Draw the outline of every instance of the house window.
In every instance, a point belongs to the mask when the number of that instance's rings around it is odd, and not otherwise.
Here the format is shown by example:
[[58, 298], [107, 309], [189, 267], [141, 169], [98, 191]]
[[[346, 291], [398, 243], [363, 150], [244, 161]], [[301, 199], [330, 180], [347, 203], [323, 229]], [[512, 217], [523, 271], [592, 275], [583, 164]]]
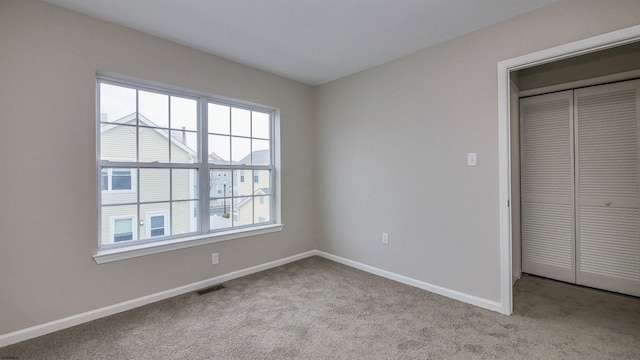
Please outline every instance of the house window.
[[163, 213], [147, 213], [148, 237], [159, 237], [168, 235], [167, 226], [168, 228], [167, 219], [167, 214]]
[[134, 171], [130, 168], [102, 168], [101, 171], [100, 182], [100, 186], [102, 191], [110, 191], [123, 192], [130, 191], [134, 190]]
[[133, 240], [135, 239], [134, 228], [135, 218], [132, 216], [121, 217], [113, 218], [111, 222], [112, 224], [112, 239], [113, 243], [115, 243]]
[[108, 174], [108, 170], [104, 168], [102, 169], [101, 170], [101, 190], [105, 191], [108, 190], [108, 182], [109, 184], [108, 178], [109, 180]]
[[[252, 199], [257, 196], [273, 197], [275, 174], [274, 149], [277, 145], [274, 139], [274, 111], [267, 108], [225, 101], [221, 102], [210, 96], [146, 86], [123, 81], [98, 77], [97, 83], [98, 143], [97, 157], [99, 190], [99, 248], [106, 248], [127, 246], [131, 244], [150, 243], [161, 240], [206, 235], [216, 238], [215, 232], [227, 229], [245, 228], [249, 230], [259, 222], [254, 220]], [[265, 222], [275, 224], [277, 210], [273, 205]], [[258, 190], [256, 183], [245, 183], [245, 174], [256, 179], [263, 178]]]
[[257, 174], [255, 175], [254, 176], [254, 183], [259, 183], [259, 175]]
[[112, 175], [111, 180], [112, 186], [112, 190], [132, 190], [132, 182], [131, 169], [112, 169]]

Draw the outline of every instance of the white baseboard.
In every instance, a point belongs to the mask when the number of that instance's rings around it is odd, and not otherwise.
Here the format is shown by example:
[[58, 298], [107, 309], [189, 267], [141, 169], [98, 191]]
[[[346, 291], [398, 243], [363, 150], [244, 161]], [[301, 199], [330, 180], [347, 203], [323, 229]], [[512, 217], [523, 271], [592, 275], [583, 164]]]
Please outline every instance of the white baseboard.
[[285, 258], [240, 270], [183, 286], [153, 294], [94, 310], [35, 326], [6, 334], [0, 335], [0, 347], [6, 346], [43, 335], [101, 318], [148, 304], [194, 291], [258, 272], [262, 271], [312, 256], [317, 255], [317, 251], [313, 250]]
[[500, 312], [503, 307], [500, 303], [481, 298], [414, 279], [324, 252], [317, 250], [312, 250], [285, 258], [240, 270], [176, 288], [134, 299], [102, 308], [71, 316], [39, 325], [6, 334], [0, 336], [0, 347], [6, 346], [64, 329], [114, 314], [187, 293], [262, 271], [316, 255], [366, 272], [457, 300], [490, 310]]
[[347, 259], [321, 251], [317, 250], [314, 253], [319, 256], [360, 270], [389, 279], [447, 297], [486, 309], [498, 312], [502, 312], [502, 305], [498, 302], [488, 300], [457, 291], [449, 289], [418, 280], [377, 268], [371, 266]]

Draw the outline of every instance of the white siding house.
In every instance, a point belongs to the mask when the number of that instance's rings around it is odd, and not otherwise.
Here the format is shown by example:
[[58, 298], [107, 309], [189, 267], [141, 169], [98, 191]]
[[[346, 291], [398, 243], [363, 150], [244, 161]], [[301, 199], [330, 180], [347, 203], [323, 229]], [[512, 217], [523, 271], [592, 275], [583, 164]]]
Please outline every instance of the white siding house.
[[[103, 168], [101, 174], [102, 199], [101, 220], [101, 244], [106, 245], [121, 241], [139, 240], [193, 232], [197, 230], [197, 201], [192, 200], [197, 198], [197, 171], [189, 169], [121, 168]], [[139, 113], [139, 127], [133, 126], [136, 122], [136, 114], [134, 113], [106, 125], [101, 125], [101, 155], [103, 160], [124, 161], [136, 161], [136, 136], [138, 136], [140, 162], [168, 161], [170, 156], [172, 162], [193, 163], [197, 161], [197, 152], [189, 147], [179, 131], [172, 131], [171, 137], [168, 129], [157, 128], [155, 124]]]

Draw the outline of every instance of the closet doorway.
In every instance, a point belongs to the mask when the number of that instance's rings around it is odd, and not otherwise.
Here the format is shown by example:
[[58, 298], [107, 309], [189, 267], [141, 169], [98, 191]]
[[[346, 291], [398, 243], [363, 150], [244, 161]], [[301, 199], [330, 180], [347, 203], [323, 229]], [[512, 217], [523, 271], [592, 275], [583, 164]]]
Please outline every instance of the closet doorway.
[[577, 284], [633, 295], [640, 296], [640, 109], [640, 79], [603, 85], [592, 86], [521, 98], [520, 103], [520, 158], [522, 265], [523, 272]]

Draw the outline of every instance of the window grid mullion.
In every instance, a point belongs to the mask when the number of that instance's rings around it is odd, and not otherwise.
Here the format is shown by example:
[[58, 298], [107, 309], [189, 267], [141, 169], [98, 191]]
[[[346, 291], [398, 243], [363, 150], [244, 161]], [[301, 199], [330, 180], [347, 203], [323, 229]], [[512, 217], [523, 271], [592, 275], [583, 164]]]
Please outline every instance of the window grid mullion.
[[205, 98], [199, 98], [198, 111], [199, 117], [198, 126], [199, 134], [198, 141], [200, 153], [200, 160], [198, 176], [199, 180], [199, 209], [200, 219], [199, 223], [200, 227], [200, 233], [205, 234], [210, 231], [210, 184], [208, 164], [208, 157], [209, 153], [208, 144], [208, 100]]
[[167, 113], [168, 121], [168, 130], [167, 128], [168, 136], [168, 162], [172, 164], [172, 151], [171, 140], [173, 135], [172, 134], [172, 122], [171, 101], [171, 96], [167, 96], [168, 108], [168, 115]]
[[140, 162], [140, 132], [139, 127], [140, 123], [139, 114], [139, 91], [140, 90], [136, 89], [136, 150], [136, 185], [137, 207], [137, 216], [132, 227], [135, 227], [138, 241], [141, 239], [141, 235], [140, 231], [141, 227], [141, 217], [140, 194], [141, 190], [140, 183], [140, 168], [138, 165]]

